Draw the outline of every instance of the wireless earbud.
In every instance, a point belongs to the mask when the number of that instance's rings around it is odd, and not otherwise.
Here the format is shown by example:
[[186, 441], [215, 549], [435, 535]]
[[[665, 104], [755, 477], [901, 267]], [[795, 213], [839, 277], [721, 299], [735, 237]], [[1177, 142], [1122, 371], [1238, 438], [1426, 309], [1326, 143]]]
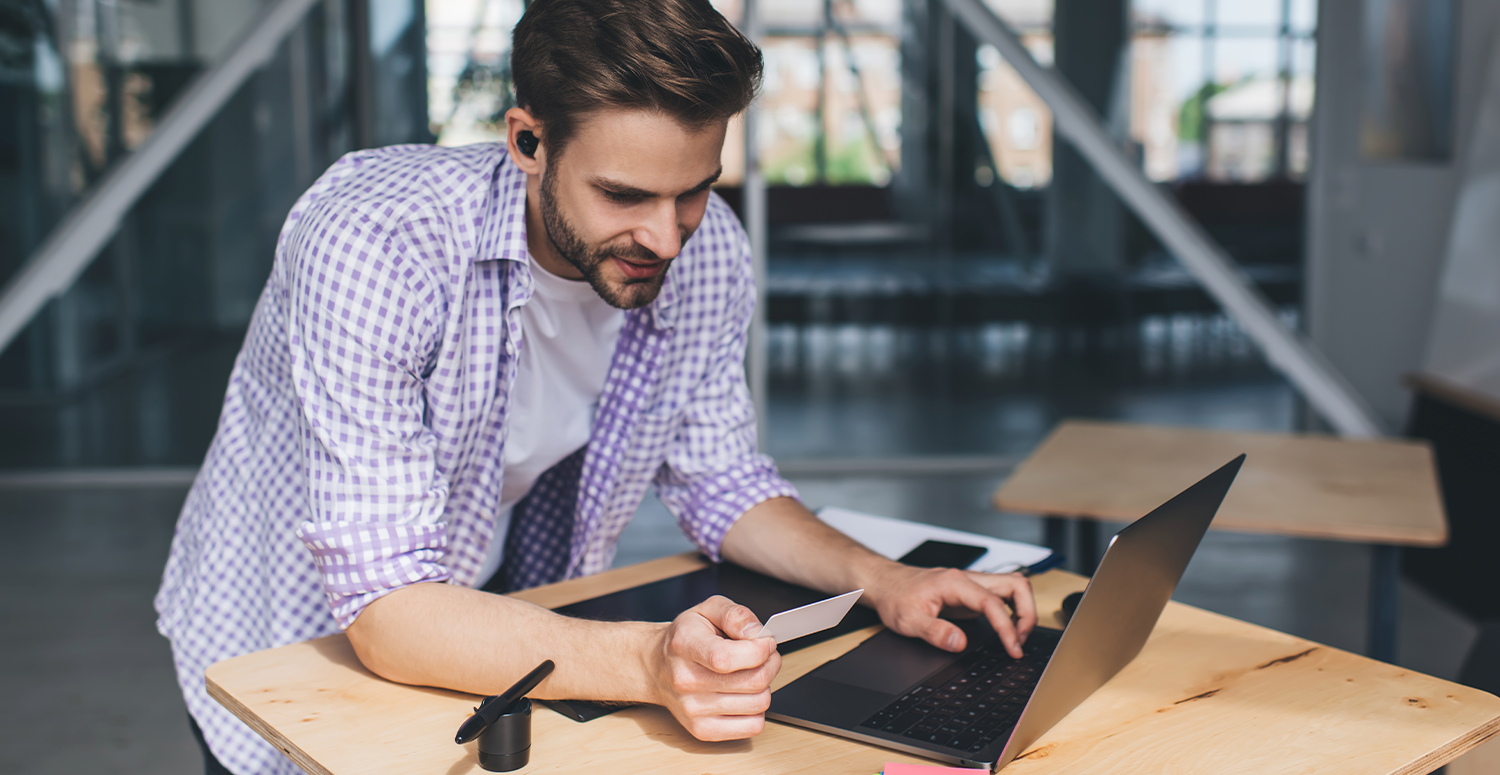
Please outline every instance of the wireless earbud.
[[519, 149], [523, 154], [529, 157], [534, 157], [536, 151], [539, 143], [538, 138], [530, 131], [522, 130], [517, 135], [516, 142]]

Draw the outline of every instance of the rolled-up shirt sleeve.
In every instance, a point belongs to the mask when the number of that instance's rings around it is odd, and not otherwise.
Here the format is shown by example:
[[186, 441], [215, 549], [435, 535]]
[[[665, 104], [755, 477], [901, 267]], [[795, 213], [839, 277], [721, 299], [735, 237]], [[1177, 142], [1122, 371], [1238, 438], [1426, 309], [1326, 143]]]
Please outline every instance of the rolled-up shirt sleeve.
[[684, 534], [705, 554], [717, 563], [724, 537], [735, 522], [756, 504], [778, 497], [798, 497], [795, 487], [780, 476], [771, 458], [757, 451], [756, 418], [745, 375], [745, 350], [755, 302], [754, 282], [748, 257], [748, 247], [741, 234], [741, 271], [735, 276], [703, 379], [686, 405], [677, 437], [654, 481], [659, 499], [674, 513]]
[[304, 468], [310, 517], [297, 530], [321, 573], [331, 611], [340, 627], [348, 627], [370, 602], [394, 590], [418, 582], [447, 580], [445, 509], [449, 484], [436, 465], [436, 439], [425, 421], [424, 373], [439, 338], [444, 302], [424, 267], [442, 266], [443, 242], [421, 217], [373, 219], [350, 205], [313, 205], [287, 237], [277, 269], [286, 294], [288, 354], [298, 409], [300, 461]]

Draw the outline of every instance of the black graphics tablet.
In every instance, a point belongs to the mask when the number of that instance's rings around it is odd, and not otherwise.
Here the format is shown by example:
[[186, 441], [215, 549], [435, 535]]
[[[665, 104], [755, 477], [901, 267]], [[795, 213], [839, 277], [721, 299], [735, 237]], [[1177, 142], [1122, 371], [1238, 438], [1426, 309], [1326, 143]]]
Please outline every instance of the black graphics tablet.
[[[749, 608], [762, 622], [776, 613], [822, 600], [827, 594], [779, 580], [726, 562], [695, 571], [557, 608], [557, 613], [578, 618], [601, 621], [671, 621], [679, 614], [715, 595], [722, 595]], [[789, 653], [880, 622], [877, 613], [869, 608], [856, 605], [838, 626], [778, 646], [781, 653]], [[622, 707], [581, 701], [543, 701], [561, 713], [577, 721], [587, 721], [610, 713]]]

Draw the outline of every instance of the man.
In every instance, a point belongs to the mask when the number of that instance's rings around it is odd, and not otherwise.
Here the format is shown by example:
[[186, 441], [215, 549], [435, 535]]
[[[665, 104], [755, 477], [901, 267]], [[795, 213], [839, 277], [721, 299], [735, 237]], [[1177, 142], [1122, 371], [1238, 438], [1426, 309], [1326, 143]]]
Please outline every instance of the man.
[[345, 630], [363, 664], [392, 681], [495, 694], [546, 658], [558, 666], [533, 696], [659, 703], [701, 740], [726, 740], [759, 733], [780, 658], [748, 609], [714, 597], [668, 623], [600, 623], [575, 620], [487, 591], [520, 588], [606, 569], [617, 537], [650, 484], [705, 554], [831, 593], [862, 587], [887, 625], [947, 649], [964, 648], [962, 631], [938, 617], [947, 608], [986, 615], [1015, 655], [1035, 621], [1029, 587], [1023, 578], [905, 567], [877, 556], [815, 519], [757, 448], [742, 359], [755, 296], [746, 238], [727, 206], [712, 193], [728, 119], [745, 108], [760, 82], [760, 53], [703, 0], [536, 0], [514, 32], [513, 68], [519, 105], [507, 113], [508, 144], [452, 149], [406, 146], [351, 154], [332, 167], [295, 206], [279, 239], [277, 259], [230, 382], [218, 433], [183, 511], [157, 606], [210, 767], [216, 758], [238, 773], [294, 771], [284, 758], [204, 695], [203, 670], [218, 659]]

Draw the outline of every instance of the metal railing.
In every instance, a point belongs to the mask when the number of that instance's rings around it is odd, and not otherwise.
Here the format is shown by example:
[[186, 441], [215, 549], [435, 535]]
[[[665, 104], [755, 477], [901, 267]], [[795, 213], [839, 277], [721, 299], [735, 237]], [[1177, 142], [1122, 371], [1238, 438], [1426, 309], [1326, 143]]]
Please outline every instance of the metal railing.
[[[745, 213], [744, 224], [752, 255], [752, 269], [755, 280], [756, 302], [749, 335], [746, 369], [748, 385], [756, 411], [757, 437], [763, 449], [767, 435], [769, 373], [767, 330], [768, 219], [767, 182], [760, 166], [759, 147], [760, 114], [758, 105], [751, 103], [743, 117], [745, 170], [742, 188], [742, 198]], [[759, 16], [757, 0], [745, 0], [743, 33], [759, 47], [764, 32]]]
[[[1270, 305], [1226, 253], [1166, 194], [1148, 180], [1120, 149], [1088, 105], [1060, 75], [1036, 62], [1011, 30], [982, 0], [944, 0], [952, 13], [980, 40], [993, 46], [1053, 112], [1056, 130], [1066, 138], [1259, 346], [1271, 364], [1284, 373], [1318, 413], [1342, 435], [1362, 438], [1382, 435], [1375, 414], [1308, 338], [1282, 323]], [[120, 162], [82, 202], [72, 210], [0, 293], [0, 352], [5, 349], [48, 300], [66, 291], [106, 244], [132, 206], [255, 70], [262, 66], [318, 0], [276, 0], [270, 3], [220, 62], [197, 78], [138, 150]], [[758, 304], [750, 359], [750, 379], [762, 417], [765, 410], [765, 188], [756, 157], [754, 110], [747, 117], [747, 179], [745, 189], [748, 229], [754, 252], [762, 304]], [[752, 39], [758, 35], [754, 0], [745, 7]]]
[[215, 66], [196, 77], [139, 148], [120, 161], [52, 230], [46, 240], [0, 292], [0, 352], [4, 351], [46, 302], [68, 290], [114, 235], [126, 214], [252, 74], [261, 68], [319, 0], [274, 0], [248, 25], [246, 31]]
[[1147, 179], [1139, 167], [1130, 161], [1088, 104], [1061, 75], [1037, 63], [1016, 35], [982, 0], [943, 0], [954, 16], [980, 41], [992, 45], [1053, 113], [1055, 130], [1068, 140], [1129, 207], [1263, 351], [1268, 361], [1284, 374], [1311, 405], [1341, 435], [1349, 437], [1378, 437], [1383, 432], [1373, 410], [1306, 336], [1282, 323], [1269, 303], [1228, 254], [1205, 233], [1173, 198]]

